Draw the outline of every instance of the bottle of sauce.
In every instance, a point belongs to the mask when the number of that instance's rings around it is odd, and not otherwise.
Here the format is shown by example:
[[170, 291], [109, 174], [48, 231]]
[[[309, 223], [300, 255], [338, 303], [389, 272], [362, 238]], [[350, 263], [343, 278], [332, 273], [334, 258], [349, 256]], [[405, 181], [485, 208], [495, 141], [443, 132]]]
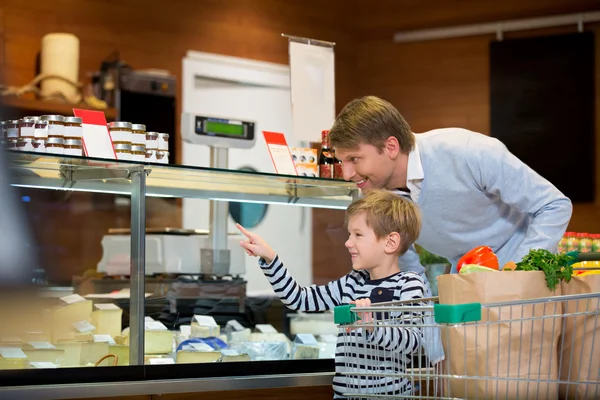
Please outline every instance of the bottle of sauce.
[[325, 178], [334, 179], [334, 160], [332, 152], [329, 147], [328, 138], [329, 130], [322, 130], [322, 138], [321, 149], [319, 157], [319, 175], [321, 178]]

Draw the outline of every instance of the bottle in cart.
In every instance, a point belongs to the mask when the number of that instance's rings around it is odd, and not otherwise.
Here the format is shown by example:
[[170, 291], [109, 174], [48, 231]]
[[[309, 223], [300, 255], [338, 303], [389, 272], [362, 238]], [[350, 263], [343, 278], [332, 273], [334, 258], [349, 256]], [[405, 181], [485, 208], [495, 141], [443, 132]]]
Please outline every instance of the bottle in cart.
[[325, 178], [334, 179], [334, 160], [332, 152], [329, 146], [328, 137], [329, 130], [322, 130], [322, 138], [321, 149], [319, 157], [319, 175], [321, 178]]
[[334, 179], [343, 180], [342, 161], [338, 159], [335, 155], [335, 152], [332, 148], [332, 152], [334, 160]]

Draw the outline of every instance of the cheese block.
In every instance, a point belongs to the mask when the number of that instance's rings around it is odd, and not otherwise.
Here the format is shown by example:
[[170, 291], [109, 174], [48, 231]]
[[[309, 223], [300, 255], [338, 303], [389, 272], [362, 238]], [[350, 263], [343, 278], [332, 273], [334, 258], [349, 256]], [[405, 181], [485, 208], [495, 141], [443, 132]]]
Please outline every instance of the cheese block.
[[235, 343], [236, 342], [246, 342], [250, 341], [251, 333], [251, 329], [247, 328], [240, 331], [233, 331], [228, 333], [228, 338], [229, 342]]
[[123, 310], [114, 304], [96, 304], [95, 309], [92, 313], [93, 325], [96, 327], [95, 334], [105, 334], [113, 336], [117, 336], [121, 334], [122, 326], [122, 316]]
[[[174, 338], [174, 332], [168, 330], [163, 324], [158, 321], [152, 321], [150, 325], [147, 320], [144, 338], [145, 354], [168, 354], [173, 352]], [[123, 344], [129, 345], [130, 341], [129, 334], [130, 333], [129, 328], [125, 328], [122, 332], [123, 338], [124, 336]], [[147, 329], [150, 327], [161, 327], [165, 329]]]
[[117, 365], [120, 366], [124, 366], [129, 365], [129, 357], [130, 351], [129, 346], [120, 344], [116, 344], [112, 345], [109, 344], [109, 354], [113, 354], [117, 356], [118, 360]]
[[29, 368], [29, 364], [27, 359], [25, 358], [6, 358], [0, 357], [0, 370], [8, 370], [23, 369], [27, 369]]
[[320, 351], [319, 347], [315, 346], [299, 344], [295, 344], [292, 356], [293, 359], [319, 359], [319, 351]]
[[69, 338], [69, 335], [75, 331], [73, 325], [75, 323], [82, 321], [86, 321], [92, 323], [92, 300], [85, 300], [57, 307], [51, 310], [52, 337], [52, 341], [56, 342], [60, 339]]
[[281, 342], [286, 344], [287, 352], [290, 353], [292, 348], [292, 343], [286, 335], [282, 333], [251, 333], [250, 338], [250, 342]]
[[216, 322], [213, 317], [204, 315], [194, 315], [191, 326], [190, 338], [197, 338], [216, 337], [220, 335], [220, 327]]
[[65, 351], [61, 349], [45, 349], [29, 350], [25, 349], [27, 350], [23, 350], [26, 355], [29, 362], [50, 362], [60, 366], [64, 358]]
[[223, 349], [222, 351], [221, 349], [222, 355], [222, 362], [236, 362], [251, 361], [250, 355], [246, 354], [239, 354], [237, 351], [229, 349]]
[[56, 348], [64, 350], [64, 357], [61, 366], [64, 367], [74, 367], [83, 366], [89, 364], [94, 364], [101, 358], [109, 353], [109, 344], [106, 342], [92, 342], [88, 343], [78, 342], [60, 342], [55, 344]]
[[174, 339], [173, 332], [168, 330], [145, 330], [145, 354], [167, 354], [173, 352], [173, 341]]
[[187, 364], [202, 363], [215, 362], [219, 360], [222, 356], [221, 352], [216, 351], [208, 352], [193, 351], [183, 350], [179, 350], [176, 355], [176, 364]]

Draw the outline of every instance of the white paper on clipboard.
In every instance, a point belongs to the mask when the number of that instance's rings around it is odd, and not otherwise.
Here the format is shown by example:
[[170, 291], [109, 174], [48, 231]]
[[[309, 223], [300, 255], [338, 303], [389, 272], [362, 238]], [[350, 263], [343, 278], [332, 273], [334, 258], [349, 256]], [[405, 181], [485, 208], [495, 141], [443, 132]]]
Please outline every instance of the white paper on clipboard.
[[292, 112], [295, 144], [321, 141], [321, 131], [330, 129], [335, 119], [335, 64], [333, 47], [310, 44], [290, 40], [289, 45], [291, 88]]

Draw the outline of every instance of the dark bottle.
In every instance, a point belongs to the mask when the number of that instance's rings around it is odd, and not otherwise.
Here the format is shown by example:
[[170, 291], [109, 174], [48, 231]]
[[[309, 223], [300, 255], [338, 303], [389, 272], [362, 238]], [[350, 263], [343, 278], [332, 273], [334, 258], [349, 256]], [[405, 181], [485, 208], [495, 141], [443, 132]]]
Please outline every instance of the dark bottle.
[[338, 159], [335, 155], [335, 152], [333, 152], [334, 162], [334, 179], [344, 180], [343, 176], [342, 165], [342, 161]]
[[334, 160], [332, 152], [329, 147], [328, 138], [329, 130], [322, 130], [322, 141], [320, 154], [319, 159], [319, 175], [321, 178], [325, 178], [334, 179]]

